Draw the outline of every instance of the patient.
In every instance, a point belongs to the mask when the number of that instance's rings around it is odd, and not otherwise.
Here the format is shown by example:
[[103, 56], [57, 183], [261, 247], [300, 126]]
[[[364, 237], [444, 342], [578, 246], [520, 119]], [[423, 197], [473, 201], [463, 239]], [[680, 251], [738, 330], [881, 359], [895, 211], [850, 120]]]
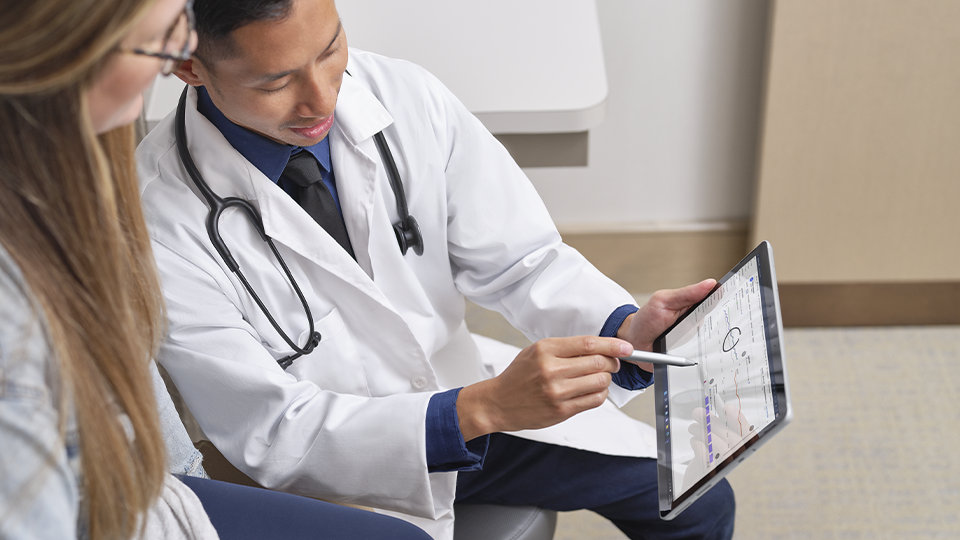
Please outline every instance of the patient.
[[151, 360], [162, 332], [163, 307], [139, 203], [134, 174], [132, 121], [140, 110], [142, 91], [161, 70], [167, 73], [196, 45], [189, 2], [179, 0], [0, 0], [0, 149], [0, 448], [0, 538], [381, 538], [422, 539], [428, 536], [403, 521], [313, 500], [184, 476], [181, 481], [167, 471], [202, 475], [199, 460], [173, 410]]

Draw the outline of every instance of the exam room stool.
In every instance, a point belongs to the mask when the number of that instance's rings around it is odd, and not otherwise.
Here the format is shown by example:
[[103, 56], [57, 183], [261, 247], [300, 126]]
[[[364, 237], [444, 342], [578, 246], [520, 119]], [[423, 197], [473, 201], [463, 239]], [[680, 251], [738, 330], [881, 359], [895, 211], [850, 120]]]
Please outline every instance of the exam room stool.
[[525, 506], [506, 506], [483, 504], [460, 504], [455, 506], [454, 540], [553, 540], [558, 516], [555, 511]]

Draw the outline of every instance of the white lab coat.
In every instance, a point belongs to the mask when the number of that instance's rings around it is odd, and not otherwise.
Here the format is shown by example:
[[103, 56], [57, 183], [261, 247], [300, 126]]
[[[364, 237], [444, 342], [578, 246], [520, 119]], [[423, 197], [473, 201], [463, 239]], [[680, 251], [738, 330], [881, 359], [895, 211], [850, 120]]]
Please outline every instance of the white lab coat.
[[[330, 146], [345, 223], [357, 258], [356, 262], [285, 193], [238, 153], [196, 109], [196, 91], [189, 91], [185, 126], [192, 156], [211, 188], [222, 197], [237, 196], [252, 202], [305, 295], [323, 340], [314, 352], [283, 371], [275, 361], [291, 352], [213, 248], [204, 226], [207, 210], [177, 156], [172, 113], [148, 135], [137, 151], [142, 195], [169, 314], [169, 334], [158, 355], [205, 434], [235, 466], [267, 487], [397, 512], [439, 538], [451, 538], [456, 473], [428, 473], [425, 455], [425, 412], [432, 393], [485, 379], [505, 368], [517, 349], [471, 335], [464, 322], [464, 297], [501, 313], [531, 339], [571, 335], [595, 335], [612, 310], [634, 299], [563, 243], [537, 193], [507, 152], [439, 81], [415, 65], [352, 49], [337, 105]], [[268, 249], [245, 217], [233, 211], [225, 213], [219, 230], [252, 285], [286, 332], [303, 344], [308, 332], [303, 308]], [[629, 419], [611, 405], [579, 416], [558, 426], [520, 436], [616, 455], [655, 457], [655, 434], [651, 427]], [[388, 140], [404, 183], [411, 214], [418, 220], [426, 243], [423, 256], [401, 255], [391, 224], [397, 220], [396, 203], [372, 135], [382, 130]], [[612, 387], [612, 396], [623, 403], [631, 393]]]

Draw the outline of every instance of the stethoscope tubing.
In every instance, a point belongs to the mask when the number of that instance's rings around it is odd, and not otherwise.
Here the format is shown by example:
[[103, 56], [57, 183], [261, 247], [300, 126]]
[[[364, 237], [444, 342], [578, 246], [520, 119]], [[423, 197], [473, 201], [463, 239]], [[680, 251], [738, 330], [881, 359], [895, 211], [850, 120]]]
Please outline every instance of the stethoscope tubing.
[[[303, 293], [271, 238], [265, 232], [262, 219], [257, 209], [246, 200], [236, 197], [223, 198], [218, 196], [204, 180], [189, 152], [185, 124], [185, 115], [187, 92], [187, 87], [181, 94], [176, 113], [175, 136], [178, 153], [184, 167], [209, 207], [205, 225], [211, 242], [227, 266], [237, 277], [276, 331], [295, 353], [277, 361], [285, 370], [298, 357], [312, 353], [322, 337], [316, 331], [312, 313]], [[232, 206], [247, 214], [261, 238], [270, 248], [301, 303], [308, 321], [310, 338], [303, 347], [298, 346], [283, 330], [244, 275], [219, 232], [219, 220], [224, 211]]]
[[[210, 241], [226, 265], [237, 277], [275, 330], [295, 353], [277, 361], [283, 369], [289, 367], [295, 359], [311, 353], [321, 341], [321, 335], [316, 331], [312, 313], [304, 295], [273, 241], [266, 233], [260, 213], [249, 201], [236, 197], [221, 198], [209, 187], [192, 158], [188, 149], [185, 121], [188, 86], [181, 94], [175, 117], [175, 137], [179, 157], [187, 173], [206, 202], [209, 209], [205, 224]], [[303, 347], [298, 346], [282, 329], [241, 271], [240, 267], [219, 233], [219, 220], [224, 211], [230, 207], [234, 207], [247, 214], [261, 238], [270, 248], [301, 303], [308, 321], [310, 338]], [[424, 248], [423, 238], [416, 220], [409, 212], [404, 189], [395, 160], [382, 131], [374, 135], [375, 143], [383, 161], [395, 197], [400, 220], [393, 226], [402, 255], [411, 247], [417, 255], [422, 255]]]

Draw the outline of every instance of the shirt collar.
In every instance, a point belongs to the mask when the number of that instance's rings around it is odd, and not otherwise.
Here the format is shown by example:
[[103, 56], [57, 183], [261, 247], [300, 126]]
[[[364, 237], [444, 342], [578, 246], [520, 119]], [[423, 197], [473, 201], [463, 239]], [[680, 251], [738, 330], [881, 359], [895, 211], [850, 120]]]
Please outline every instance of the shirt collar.
[[279, 143], [232, 122], [214, 105], [205, 88], [201, 86], [196, 88], [198, 97], [197, 108], [221, 133], [229, 143], [268, 178], [275, 183], [278, 181], [291, 156], [303, 150], [307, 151], [315, 157], [326, 173], [332, 171], [329, 142], [329, 136], [314, 145], [306, 147], [295, 146]]

